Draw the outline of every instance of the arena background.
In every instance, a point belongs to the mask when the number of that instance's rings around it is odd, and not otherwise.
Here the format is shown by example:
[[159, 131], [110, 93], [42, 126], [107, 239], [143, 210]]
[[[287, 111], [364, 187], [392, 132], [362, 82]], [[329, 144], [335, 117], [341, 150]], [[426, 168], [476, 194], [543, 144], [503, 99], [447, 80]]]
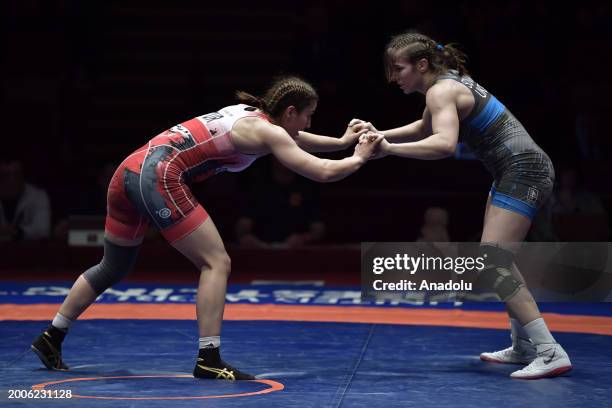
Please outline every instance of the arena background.
[[[364, 2], [233, 2], [227, 5], [206, 2], [120, 1], [91, 2], [69, 1], [9, 1], [3, 3], [3, 114], [5, 121], [4, 148], [23, 157], [28, 179], [48, 190], [52, 201], [54, 222], [65, 216], [75, 193], [90, 189], [105, 162], [115, 163], [157, 133], [181, 121], [234, 103], [233, 93], [237, 88], [260, 93], [276, 74], [297, 73], [314, 83], [321, 97], [311, 131], [340, 136], [351, 117], [363, 118], [384, 129], [413, 121], [421, 115], [425, 100], [419, 95], [406, 96], [383, 78], [382, 50], [391, 35], [414, 27], [445, 43], [457, 42], [468, 55], [471, 74], [508, 106], [554, 161], [558, 176], [562, 168], [572, 166], [581, 170], [586, 188], [600, 195], [608, 212], [611, 207], [609, 162], [611, 153], [606, 116], [609, 109], [610, 77], [604, 73], [609, 61], [609, 5], [585, 3], [574, 7], [559, 7], [543, 1], [429, 3], [393, 0], [380, 5]], [[424, 208], [441, 204], [450, 211], [450, 234], [455, 241], [473, 239], [479, 232], [485, 197], [492, 180], [479, 162], [449, 159], [433, 162], [389, 158], [368, 164], [363, 170], [341, 182], [320, 186], [322, 216], [327, 223], [329, 242], [415, 240]], [[246, 187], [267, 164], [262, 159], [244, 174], [223, 174], [194, 189], [227, 241], [232, 239], [236, 215], [244, 211]], [[590, 153], [582, 153], [580, 135], [590, 143]], [[350, 155], [350, 150], [332, 156]]]

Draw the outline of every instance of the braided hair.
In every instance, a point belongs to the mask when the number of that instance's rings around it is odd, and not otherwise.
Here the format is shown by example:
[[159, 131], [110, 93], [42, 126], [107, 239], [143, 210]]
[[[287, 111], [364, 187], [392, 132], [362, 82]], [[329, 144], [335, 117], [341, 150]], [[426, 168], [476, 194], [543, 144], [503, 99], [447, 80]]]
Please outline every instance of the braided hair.
[[451, 69], [458, 71], [460, 76], [469, 75], [465, 65], [467, 58], [465, 54], [456, 48], [454, 44], [443, 45], [438, 43], [429, 37], [420, 33], [412, 31], [393, 36], [386, 47], [385, 60], [386, 75], [388, 80], [391, 80], [392, 66], [392, 59], [399, 51], [399, 55], [412, 63], [424, 58], [429, 62], [429, 69], [435, 73], [439, 74]]
[[235, 95], [240, 102], [259, 108], [265, 113], [274, 118], [278, 118], [288, 106], [294, 106], [299, 113], [313, 102], [318, 100], [318, 95], [313, 86], [301, 78], [294, 76], [284, 76], [276, 79], [261, 98], [243, 91], [237, 91]]

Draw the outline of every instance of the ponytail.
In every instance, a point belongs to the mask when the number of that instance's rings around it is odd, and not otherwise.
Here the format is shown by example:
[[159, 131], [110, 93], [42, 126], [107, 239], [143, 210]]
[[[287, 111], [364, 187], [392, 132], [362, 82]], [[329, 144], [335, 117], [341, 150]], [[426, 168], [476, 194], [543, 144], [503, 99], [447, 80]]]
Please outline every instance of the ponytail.
[[267, 107], [265, 102], [263, 99], [253, 95], [244, 91], [236, 91], [235, 94], [236, 99], [241, 103], [248, 105], [253, 106], [267, 113]]
[[[435, 47], [438, 52], [441, 65], [454, 70], [458, 71], [460, 76], [469, 75], [468, 71], [465, 66], [467, 58], [466, 54], [456, 48], [455, 44], [449, 44], [445, 45], [439, 44]], [[434, 60], [436, 59], [434, 55]]]

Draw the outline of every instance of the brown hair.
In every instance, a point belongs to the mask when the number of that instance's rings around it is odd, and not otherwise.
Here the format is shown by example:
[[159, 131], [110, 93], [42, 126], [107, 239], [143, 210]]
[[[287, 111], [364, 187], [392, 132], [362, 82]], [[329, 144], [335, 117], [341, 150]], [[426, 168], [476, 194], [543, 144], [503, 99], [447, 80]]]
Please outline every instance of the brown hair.
[[295, 76], [278, 77], [270, 86], [265, 93], [263, 97], [258, 97], [243, 91], [236, 91], [235, 97], [242, 103], [256, 107], [272, 117], [277, 118], [282, 114], [287, 107], [294, 106], [300, 112], [319, 98], [317, 93], [311, 84], [300, 78]]
[[457, 70], [460, 76], [469, 74], [464, 64], [468, 57], [462, 52], [456, 48], [455, 44], [450, 44], [444, 45], [438, 43], [429, 37], [414, 31], [411, 31], [393, 36], [386, 47], [385, 56], [386, 79], [390, 80], [392, 71], [392, 56], [399, 51], [401, 56], [412, 63], [424, 58], [429, 62], [429, 70], [439, 74], [451, 69]]

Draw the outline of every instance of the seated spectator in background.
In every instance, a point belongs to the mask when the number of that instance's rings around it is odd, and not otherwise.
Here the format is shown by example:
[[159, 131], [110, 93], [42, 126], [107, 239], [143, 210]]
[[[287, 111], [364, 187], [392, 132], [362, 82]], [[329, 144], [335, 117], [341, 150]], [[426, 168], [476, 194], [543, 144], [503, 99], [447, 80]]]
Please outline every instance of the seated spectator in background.
[[559, 188], [554, 192], [553, 213], [558, 214], [590, 214], [605, 215], [606, 213], [599, 195], [584, 189], [580, 175], [576, 168], [572, 167], [567, 167], [561, 170], [559, 177]]
[[69, 215], [79, 215], [106, 216], [107, 196], [107, 192], [110, 181], [117, 167], [117, 163], [107, 162], [102, 165], [97, 175], [95, 184], [92, 184], [90, 188], [80, 191], [78, 198], [74, 201], [73, 206], [69, 211]]
[[586, 160], [600, 161], [604, 159], [605, 146], [604, 141], [604, 133], [598, 129], [598, 123], [601, 119], [596, 114], [589, 112], [581, 112], [576, 115], [575, 126], [575, 132], [578, 149], [581, 159]]
[[266, 182], [256, 183], [250, 197], [248, 211], [246, 215], [240, 218], [236, 224], [235, 229], [237, 243], [241, 246], [255, 248], [282, 247], [297, 247], [319, 243], [325, 237], [325, 224], [320, 221], [319, 214], [318, 198], [314, 186], [304, 180], [283, 166], [278, 161], [273, 160], [271, 166], [272, 178], [265, 178]]
[[53, 234], [55, 238], [67, 239], [69, 225], [68, 216], [96, 216], [105, 217], [106, 213], [106, 196], [109, 183], [115, 171], [116, 165], [112, 163], [105, 163], [101, 169], [96, 179], [96, 182], [91, 185], [91, 188], [80, 191], [79, 194], [70, 201], [71, 206], [67, 210], [63, 218], [58, 221], [54, 228]]
[[[116, 169], [117, 164], [111, 162], [107, 162], [102, 165], [94, 183], [88, 188], [83, 189], [70, 201], [71, 205], [65, 213], [63, 218], [58, 221], [53, 230], [53, 237], [63, 240], [66, 240], [68, 236], [69, 224], [69, 216], [88, 216], [101, 218], [101, 227], [103, 227], [106, 214], [107, 198], [107, 192], [110, 181]], [[146, 236], [149, 239], [158, 239], [160, 236], [155, 228], [148, 228]]]
[[552, 196], [552, 217], [554, 230], [560, 241], [606, 241], [610, 238], [609, 219], [600, 197], [595, 193], [584, 188], [579, 171], [573, 167], [566, 167], [561, 170], [559, 177], [559, 186]]
[[449, 213], [446, 209], [439, 207], [430, 207], [425, 210], [423, 224], [420, 230], [420, 235], [417, 239], [418, 242], [449, 242], [450, 238], [448, 230]]
[[0, 163], [0, 241], [34, 240], [50, 237], [51, 214], [49, 198], [45, 191], [30, 184], [25, 181], [24, 167], [21, 160], [14, 158], [1, 158]]

